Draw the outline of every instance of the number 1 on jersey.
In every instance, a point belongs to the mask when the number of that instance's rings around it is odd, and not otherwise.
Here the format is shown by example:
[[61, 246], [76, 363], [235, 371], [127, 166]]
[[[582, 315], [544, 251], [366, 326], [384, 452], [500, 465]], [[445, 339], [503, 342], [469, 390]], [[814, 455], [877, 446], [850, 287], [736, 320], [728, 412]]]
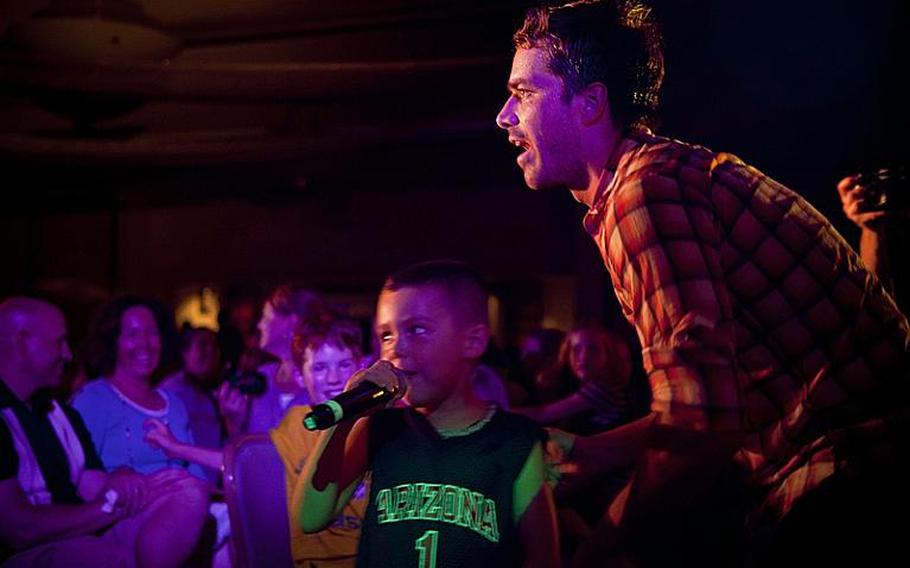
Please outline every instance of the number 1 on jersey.
[[434, 530], [427, 530], [415, 543], [415, 548], [419, 553], [418, 568], [435, 568], [436, 566], [438, 539], [438, 531]]

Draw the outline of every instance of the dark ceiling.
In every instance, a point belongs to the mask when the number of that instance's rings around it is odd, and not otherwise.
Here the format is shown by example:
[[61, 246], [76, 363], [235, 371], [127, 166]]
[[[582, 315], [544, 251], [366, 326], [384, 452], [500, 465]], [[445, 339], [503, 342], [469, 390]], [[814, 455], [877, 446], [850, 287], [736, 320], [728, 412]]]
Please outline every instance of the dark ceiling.
[[[381, 1], [309, 2], [235, 0], [231, 2], [143, 1], [144, 15], [158, 21], [165, 32], [181, 41], [180, 52], [161, 61], [128, 54], [143, 39], [104, 30], [88, 40], [83, 30], [71, 46], [60, 33], [34, 41], [27, 32], [48, 19], [29, 17], [48, 2], [19, 3], [6, 8], [9, 18], [0, 58], [0, 152], [7, 175], [20, 174], [31, 186], [52, 192], [65, 207], [91, 206], [92, 199], [81, 188], [116, 187], [124, 201], [146, 203], [149, 192], [169, 204], [172, 199], [198, 201], [238, 192], [255, 199], [283, 198], [308, 186], [360, 182], [366, 169], [379, 174], [405, 170], [417, 160], [429, 175], [452, 169], [452, 150], [485, 143], [501, 148], [493, 121], [509, 61], [509, 31], [521, 12], [521, 2], [450, 1]], [[78, 45], [103, 44], [83, 60], [74, 60]], [[123, 0], [107, 3], [120, 11], [139, 8]]]
[[[0, 0], [0, 182], [7, 205], [0, 212], [0, 262], [13, 277], [0, 291], [77, 290], [66, 295], [96, 299], [119, 290], [167, 294], [178, 287], [240, 278], [274, 282], [287, 277], [307, 281], [330, 274], [340, 281], [370, 273], [368, 289], [385, 270], [417, 258], [442, 254], [464, 257], [487, 271], [572, 274], [581, 281], [595, 277], [578, 268], [597, 262], [577, 223], [581, 212], [565, 195], [542, 196], [525, 190], [511, 149], [492, 121], [503, 100], [511, 56], [510, 35], [530, 1], [456, 0], [141, 0]], [[907, 161], [906, 6], [905, 2], [654, 0], [666, 37], [667, 65], [661, 133], [736, 154], [805, 195], [853, 239], [840, 213], [834, 186], [840, 177], [857, 170]], [[97, 8], [105, 15], [152, 25], [159, 35], [137, 37], [122, 30], [48, 30], [42, 16]], [[156, 57], [131, 55], [150, 46], [160, 49]]]
[[[388, 175], [393, 188], [407, 169], [422, 177], [460, 170], [458, 163], [471, 163], [472, 170], [513, 181], [516, 171], [491, 120], [501, 101], [510, 53], [509, 35], [528, 1], [347, 0], [339, 3], [290, 0], [68, 0], [3, 0], [0, 57], [0, 158], [7, 180], [16, 176], [59, 197], [58, 202], [79, 208], [93, 199], [78, 187], [113, 187], [144, 204], [148, 192], [165, 200], [207, 200], [227, 192], [277, 200], [305, 187], [368, 185], [370, 190], [382, 189], [382, 183], [359, 184], [364, 170]], [[736, 153], [794, 186], [811, 196], [824, 194], [837, 177], [855, 168], [892, 162], [906, 155], [907, 93], [897, 55], [905, 45], [905, 8], [899, 2], [740, 2], [678, 0], [654, 2], [667, 37], [668, 60], [663, 133]], [[128, 54], [141, 39], [104, 31], [91, 35], [77, 29], [75, 41], [53, 31], [30, 41], [27, 33], [44, 15], [65, 15], [98, 6], [103, 15], [140, 14], [180, 43], [179, 52], [162, 60]], [[95, 42], [101, 46], [75, 62]]]

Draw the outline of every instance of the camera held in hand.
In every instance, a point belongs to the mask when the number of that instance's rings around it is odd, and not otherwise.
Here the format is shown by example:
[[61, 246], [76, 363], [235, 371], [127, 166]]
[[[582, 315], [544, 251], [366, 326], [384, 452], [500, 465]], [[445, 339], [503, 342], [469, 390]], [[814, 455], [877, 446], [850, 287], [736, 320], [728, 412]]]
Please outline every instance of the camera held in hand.
[[855, 184], [862, 188], [862, 194], [867, 204], [862, 208], [862, 212], [872, 212], [879, 211], [890, 212], [910, 210], [910, 181], [904, 168], [884, 168], [871, 172], [861, 173]]
[[231, 368], [225, 372], [225, 381], [229, 383], [231, 387], [237, 389], [240, 393], [249, 395], [258, 396], [264, 393], [267, 388], [267, 380], [264, 374], [255, 370], [243, 370]]

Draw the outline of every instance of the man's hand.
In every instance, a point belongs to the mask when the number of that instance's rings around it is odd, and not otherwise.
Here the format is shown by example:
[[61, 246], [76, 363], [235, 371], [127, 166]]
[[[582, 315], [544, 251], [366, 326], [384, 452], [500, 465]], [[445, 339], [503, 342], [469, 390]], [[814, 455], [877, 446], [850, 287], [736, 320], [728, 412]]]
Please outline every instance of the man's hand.
[[575, 434], [551, 427], [546, 428], [548, 439], [546, 449], [546, 453], [552, 456], [562, 462], [567, 460], [569, 455], [574, 447], [577, 437]]
[[551, 487], [556, 488], [560, 485], [564, 485], [572, 479], [572, 475], [578, 471], [578, 464], [570, 460], [569, 456], [573, 450], [577, 435], [555, 428], [549, 427], [545, 429], [549, 435], [544, 451], [546, 481]]
[[149, 498], [149, 489], [146, 477], [130, 469], [125, 468], [109, 473], [106, 486], [96, 500], [102, 503], [106, 500], [105, 495], [110, 489], [116, 491], [117, 499], [114, 505], [113, 512], [128, 517], [136, 515], [147, 505]]
[[843, 178], [837, 185], [838, 192], [840, 196], [844, 213], [850, 220], [861, 228], [871, 230], [876, 230], [880, 227], [883, 220], [890, 215], [885, 211], [869, 211], [873, 204], [868, 201], [866, 187], [862, 182], [861, 176], [857, 174]]

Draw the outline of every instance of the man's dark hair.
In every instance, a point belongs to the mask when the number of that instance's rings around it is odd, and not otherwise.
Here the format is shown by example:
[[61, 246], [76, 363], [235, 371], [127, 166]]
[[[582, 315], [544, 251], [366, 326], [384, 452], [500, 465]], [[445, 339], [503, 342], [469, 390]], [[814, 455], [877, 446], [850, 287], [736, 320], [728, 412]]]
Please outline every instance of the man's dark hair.
[[516, 48], [541, 48], [548, 52], [550, 70], [564, 81], [567, 97], [577, 93], [591, 83], [600, 82], [607, 86], [612, 117], [625, 129], [656, 126], [659, 101], [659, 93], [664, 74], [661, 34], [649, 7], [636, 0], [584, 0], [559, 6], [530, 8], [527, 13], [523, 25], [512, 37]]
[[434, 260], [411, 265], [396, 272], [386, 279], [383, 290], [396, 291], [402, 288], [431, 285], [437, 286], [444, 291], [456, 318], [466, 323], [479, 323], [488, 324], [488, 291], [480, 274], [464, 262], [449, 260]]

